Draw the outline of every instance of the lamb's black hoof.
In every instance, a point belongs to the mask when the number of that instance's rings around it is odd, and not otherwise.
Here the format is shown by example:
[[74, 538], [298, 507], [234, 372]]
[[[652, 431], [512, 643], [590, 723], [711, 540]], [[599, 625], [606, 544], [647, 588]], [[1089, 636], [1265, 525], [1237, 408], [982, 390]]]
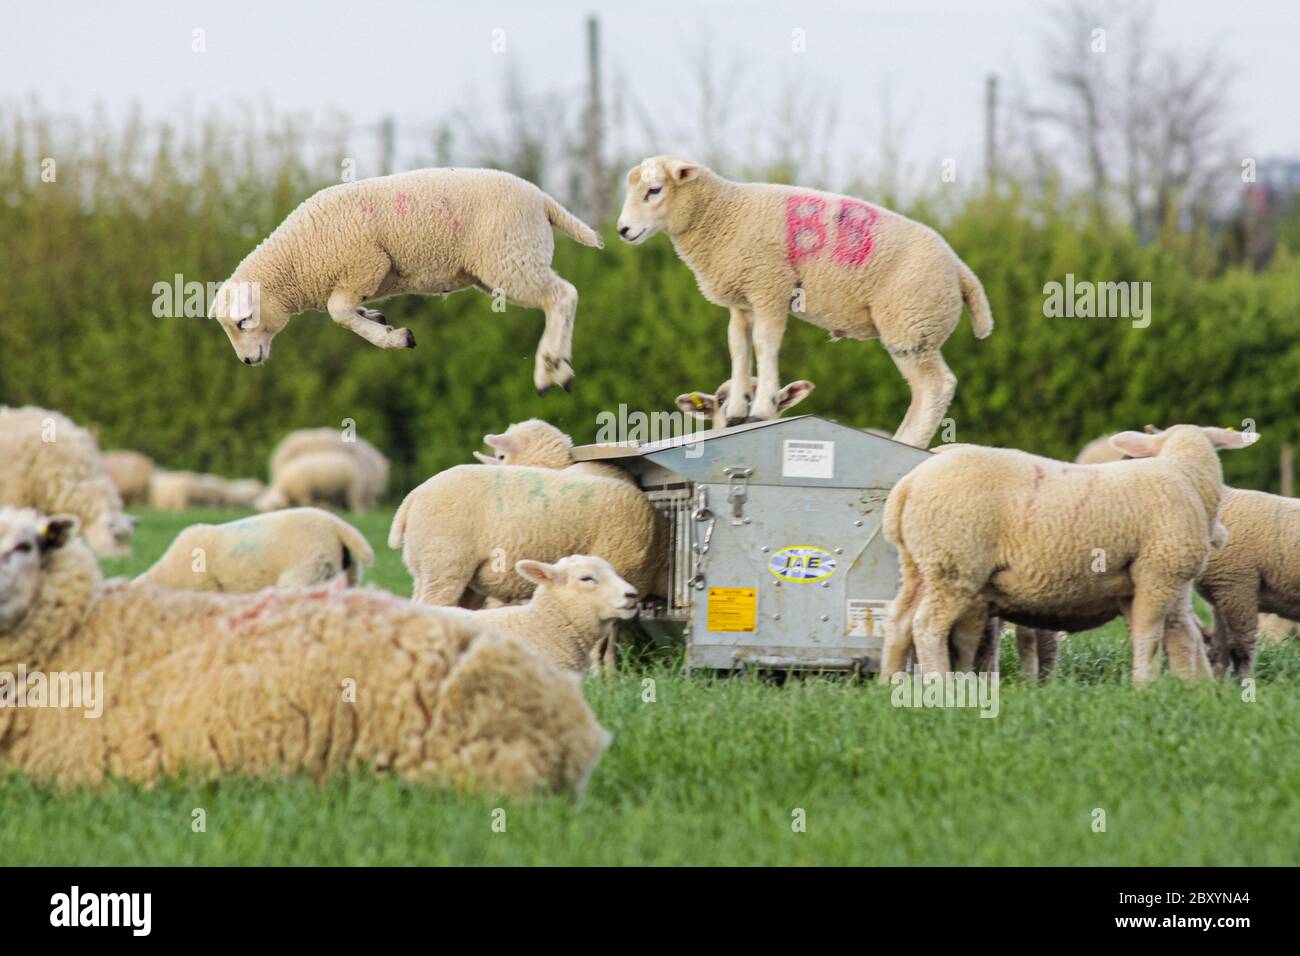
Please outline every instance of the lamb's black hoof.
[[725, 421], [726, 427], [732, 427], [743, 424], [748, 420], [744, 417], [728, 417]]

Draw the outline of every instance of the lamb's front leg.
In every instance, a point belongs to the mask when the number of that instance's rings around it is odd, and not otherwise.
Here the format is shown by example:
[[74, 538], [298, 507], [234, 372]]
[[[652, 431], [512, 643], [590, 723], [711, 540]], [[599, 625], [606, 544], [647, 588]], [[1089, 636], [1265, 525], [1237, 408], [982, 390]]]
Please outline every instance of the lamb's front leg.
[[752, 356], [751, 342], [752, 326], [752, 313], [746, 310], [734, 308], [729, 312], [728, 341], [731, 364], [730, 390], [725, 408], [727, 426], [742, 423], [749, 414], [750, 398], [752, 386], [751, 376]]
[[337, 290], [331, 294], [327, 304], [327, 311], [335, 323], [353, 332], [379, 348], [390, 349], [415, 348], [415, 339], [409, 328], [393, 329], [386, 324], [382, 314], [374, 310], [361, 308], [361, 297], [355, 293], [342, 290]]
[[753, 324], [753, 344], [757, 359], [758, 372], [756, 389], [748, 416], [761, 420], [770, 420], [778, 417], [778, 394], [780, 390], [779, 353], [788, 317], [782, 306], [778, 308], [759, 311]]

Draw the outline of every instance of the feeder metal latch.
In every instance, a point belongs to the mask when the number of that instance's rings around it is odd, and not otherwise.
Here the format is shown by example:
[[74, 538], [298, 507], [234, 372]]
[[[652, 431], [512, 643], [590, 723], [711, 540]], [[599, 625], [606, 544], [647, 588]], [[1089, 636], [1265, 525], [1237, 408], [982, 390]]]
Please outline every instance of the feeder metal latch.
[[748, 481], [753, 472], [753, 468], [725, 467], [724, 472], [728, 479], [727, 499], [732, 503], [732, 526], [738, 526], [743, 524], [743, 509], [747, 496]]
[[698, 556], [708, 553], [716, 523], [716, 517], [708, 507], [708, 497], [706, 488], [700, 487], [697, 494], [697, 503], [691, 517], [697, 522], [707, 522], [701, 542], [693, 542], [691, 546], [697, 558], [695, 563], [696, 569], [687, 582], [687, 586], [696, 590], [704, 590], [704, 576], [698, 561]]

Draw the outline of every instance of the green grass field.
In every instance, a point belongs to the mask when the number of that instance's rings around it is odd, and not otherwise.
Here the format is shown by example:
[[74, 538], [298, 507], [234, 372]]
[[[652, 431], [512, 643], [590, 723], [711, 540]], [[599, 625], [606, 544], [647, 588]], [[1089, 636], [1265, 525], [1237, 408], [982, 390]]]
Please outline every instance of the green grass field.
[[[0, 857], [7, 865], [30, 864], [811, 864], [1294, 865], [1300, 861], [1300, 747], [1300, 651], [1293, 642], [1262, 651], [1254, 703], [1232, 686], [1184, 686], [1169, 677], [1140, 692], [1127, 686], [1127, 640], [1120, 626], [1070, 638], [1056, 684], [1039, 689], [1018, 682], [1013, 641], [1005, 646], [1000, 716], [982, 720], [974, 710], [895, 709], [889, 687], [810, 677], [779, 683], [761, 678], [685, 676], [679, 652], [644, 652], [613, 684], [589, 678], [586, 693], [614, 739], [582, 800], [467, 797], [367, 776], [337, 779], [328, 785], [231, 779], [212, 786], [170, 780], [151, 791], [119, 784], [102, 791], [55, 792], [14, 775], [0, 783]], [[106, 563], [108, 574], [135, 574], [154, 560], [186, 524], [235, 514], [144, 515], [132, 560]], [[410, 587], [398, 555], [384, 544], [390, 513], [359, 519], [379, 557], [369, 581], [405, 595]], [[197, 808], [206, 816], [206, 832], [191, 829]], [[1098, 810], [1105, 813], [1105, 832], [1093, 830]]]

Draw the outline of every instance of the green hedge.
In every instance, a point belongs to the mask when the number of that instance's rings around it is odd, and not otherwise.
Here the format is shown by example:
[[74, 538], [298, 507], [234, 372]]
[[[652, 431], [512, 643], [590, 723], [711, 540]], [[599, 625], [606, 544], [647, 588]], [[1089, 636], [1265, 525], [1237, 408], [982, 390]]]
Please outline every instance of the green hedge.
[[[613, 238], [602, 252], [557, 237], [556, 269], [579, 288], [575, 393], [536, 396], [532, 384], [532, 355], [543, 324], [540, 311], [492, 312], [488, 297], [469, 291], [447, 298], [405, 297], [385, 304], [390, 321], [413, 328], [420, 345], [410, 352], [381, 352], [314, 312], [298, 317], [277, 339], [273, 361], [258, 370], [240, 366], [219, 327], [204, 319], [157, 319], [152, 313], [154, 284], [181, 274], [188, 280], [217, 281], [300, 200], [328, 181], [328, 170], [304, 167], [291, 129], [238, 139], [213, 126], [145, 150], [139, 128], [117, 137], [87, 135], [54, 148], [49, 127], [0, 123], [0, 303], [0, 402], [43, 404], [100, 427], [104, 446], [138, 448], [164, 464], [236, 475], [263, 475], [270, 446], [289, 429], [355, 420], [361, 433], [394, 457], [396, 492], [470, 455], [483, 433], [530, 416], [545, 417], [584, 441], [594, 438], [598, 413], [618, 406], [667, 411], [680, 391], [713, 389], [728, 371], [724, 311], [706, 303], [665, 237], [633, 249]], [[1206, 237], [1173, 235], [1143, 248], [1127, 232], [1095, 230], [1068, 209], [1050, 208], [1011, 196], [946, 200], [942, 216], [922, 202], [910, 212], [938, 226], [985, 283], [997, 325], [989, 340], [975, 341], [965, 317], [944, 351], [960, 382], [952, 410], [957, 439], [1013, 446], [1070, 458], [1083, 442], [1108, 429], [1185, 421], [1238, 425], [1252, 418], [1266, 440], [1224, 460], [1230, 482], [1276, 489], [1279, 442], [1300, 438], [1292, 412], [1300, 401], [1300, 274], [1295, 257], [1283, 250], [1267, 272], [1215, 271]], [[814, 379], [819, 388], [801, 409], [860, 426], [895, 427], [909, 400], [905, 384], [877, 343], [829, 342], [825, 333], [793, 320], [781, 360], [785, 377]], [[1154, 306], [1150, 327], [1138, 330], [1122, 319], [1045, 318], [1043, 286], [1068, 274], [1096, 281], [1150, 281]], [[41, 158], [58, 160], [56, 182], [40, 181]]]

